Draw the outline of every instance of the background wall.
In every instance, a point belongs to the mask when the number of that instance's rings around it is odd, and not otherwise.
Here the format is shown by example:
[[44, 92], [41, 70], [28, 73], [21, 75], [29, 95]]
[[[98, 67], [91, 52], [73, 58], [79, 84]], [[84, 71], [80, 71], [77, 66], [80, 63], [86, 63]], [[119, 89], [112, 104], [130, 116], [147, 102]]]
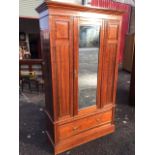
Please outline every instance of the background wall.
[[82, 0], [50, 0], [53, 1], [63, 2], [74, 3], [81, 4], [82, 2]]
[[35, 10], [36, 7], [40, 5], [43, 1], [44, 0], [19, 0], [19, 16], [22, 17], [29, 17], [38, 18], [38, 14]]
[[[22, 17], [27, 17], [38, 18], [38, 14], [35, 9], [36, 8], [45, 0], [19, 0], [19, 16]], [[66, 2], [73, 3], [82, 4], [82, 0], [50, 0], [53, 1]]]

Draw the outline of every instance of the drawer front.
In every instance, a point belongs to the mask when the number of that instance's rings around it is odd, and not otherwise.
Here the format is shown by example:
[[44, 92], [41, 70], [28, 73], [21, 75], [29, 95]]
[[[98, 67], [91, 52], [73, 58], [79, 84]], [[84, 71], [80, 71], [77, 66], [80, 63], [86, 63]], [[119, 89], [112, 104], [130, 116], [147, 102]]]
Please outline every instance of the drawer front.
[[112, 118], [112, 110], [102, 113], [92, 116], [91, 116], [77, 120], [70, 123], [65, 124], [58, 127], [58, 134], [59, 140], [64, 139], [79, 133], [83, 131], [85, 131], [95, 127], [106, 123], [111, 122]]

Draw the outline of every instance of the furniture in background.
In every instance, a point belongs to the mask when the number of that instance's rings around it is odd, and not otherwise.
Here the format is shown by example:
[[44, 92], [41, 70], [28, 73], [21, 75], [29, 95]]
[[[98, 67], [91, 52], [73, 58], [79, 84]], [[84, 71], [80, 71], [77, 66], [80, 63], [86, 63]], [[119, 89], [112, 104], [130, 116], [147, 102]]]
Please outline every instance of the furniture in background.
[[123, 69], [129, 72], [133, 71], [132, 70], [133, 57], [134, 53], [135, 39], [134, 40], [135, 36], [135, 35], [133, 32], [132, 34], [128, 34], [126, 35], [125, 46], [124, 52], [123, 63]]
[[39, 87], [40, 85], [43, 91], [44, 85], [43, 68], [43, 63], [42, 59], [38, 59], [34, 60], [30, 59], [28, 60], [20, 60], [20, 66], [19, 64], [20, 68], [19, 71], [20, 75], [18, 76], [20, 76], [20, 80], [22, 91], [23, 91], [25, 85], [28, 85], [28, 87], [32, 92], [32, 87], [35, 86], [35, 87], [39, 93]]
[[57, 154], [82, 144], [100, 137], [111, 133], [115, 131], [115, 126], [114, 122], [115, 114], [115, 103], [117, 82], [118, 70], [118, 56], [120, 48], [120, 40], [122, 16], [123, 12], [111, 10], [87, 7], [78, 5], [60, 3], [51, 1], [46, 1], [37, 8], [40, 15], [40, 25], [42, 49], [43, 56], [45, 64], [45, 97], [47, 120], [47, 135], [53, 146], [54, 150], [54, 154]]

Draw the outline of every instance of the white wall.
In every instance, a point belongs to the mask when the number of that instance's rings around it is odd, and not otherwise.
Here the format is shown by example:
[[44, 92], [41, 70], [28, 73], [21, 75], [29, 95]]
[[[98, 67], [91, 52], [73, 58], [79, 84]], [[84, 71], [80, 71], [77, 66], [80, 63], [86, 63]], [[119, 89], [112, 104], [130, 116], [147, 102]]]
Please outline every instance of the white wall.
[[50, 1], [55, 1], [68, 3], [73, 3], [82, 4], [82, 0], [52, 0]]
[[29, 17], [38, 18], [38, 14], [35, 9], [45, 0], [19, 0], [19, 16], [22, 17]]
[[[39, 16], [35, 9], [45, 0], [19, 0], [19, 16], [22, 17], [29, 17], [38, 18]], [[82, 4], [82, 0], [50, 0], [53, 1], [65, 2], [69, 3]]]

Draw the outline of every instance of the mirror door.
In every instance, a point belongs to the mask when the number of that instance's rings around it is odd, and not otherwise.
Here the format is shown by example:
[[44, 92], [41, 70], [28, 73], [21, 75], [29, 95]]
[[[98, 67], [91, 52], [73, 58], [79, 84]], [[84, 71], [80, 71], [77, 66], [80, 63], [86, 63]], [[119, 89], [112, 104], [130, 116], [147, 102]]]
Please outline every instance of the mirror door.
[[78, 38], [76, 43], [77, 49], [75, 53], [76, 57], [74, 60], [76, 59], [75, 71], [77, 75], [76, 76], [76, 99], [78, 111], [80, 111], [91, 108], [97, 107], [98, 102], [97, 97], [98, 99], [98, 86], [99, 80], [98, 76], [99, 70], [99, 63], [100, 47], [101, 27], [102, 23], [100, 20], [88, 19], [79, 19], [77, 23], [78, 30], [76, 33]]

